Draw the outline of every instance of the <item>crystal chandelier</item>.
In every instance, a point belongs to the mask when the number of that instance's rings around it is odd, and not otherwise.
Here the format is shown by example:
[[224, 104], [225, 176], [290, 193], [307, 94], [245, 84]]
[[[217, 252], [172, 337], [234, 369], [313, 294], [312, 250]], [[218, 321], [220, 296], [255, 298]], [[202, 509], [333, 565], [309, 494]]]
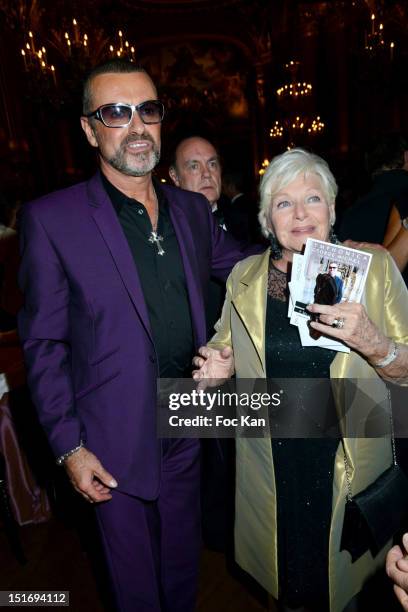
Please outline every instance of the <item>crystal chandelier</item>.
[[[39, 74], [47, 79], [51, 79], [54, 85], [57, 85], [56, 65], [62, 62], [67, 65], [72, 65], [83, 70], [90, 66], [110, 57], [126, 58], [132, 62], [136, 59], [134, 45], [127, 40], [122, 30], [119, 30], [113, 40], [109, 39], [101, 28], [95, 28], [88, 34], [85, 28], [81, 28], [78, 20], [74, 17], [71, 22], [71, 27], [58, 30], [52, 28], [47, 37], [47, 49], [42, 41], [38, 42], [39, 36], [35, 37], [31, 29], [26, 33], [24, 45], [20, 51], [25, 71]], [[48, 59], [51, 54], [54, 58], [52, 62]]]
[[286, 140], [288, 148], [292, 148], [300, 136], [306, 138], [318, 135], [324, 131], [325, 125], [320, 116], [309, 111], [313, 87], [311, 83], [298, 78], [300, 66], [300, 62], [295, 60], [290, 60], [285, 66], [285, 70], [289, 73], [290, 77], [288, 81], [277, 88], [276, 93], [278, 105], [281, 117], [275, 120], [270, 130], [270, 138]]
[[389, 58], [393, 62], [395, 49], [395, 43], [393, 40], [389, 40], [385, 33], [384, 25], [380, 20], [378, 14], [372, 12], [370, 16], [370, 27], [364, 32], [364, 50], [372, 56], [376, 56], [380, 53], [386, 53], [388, 48]]

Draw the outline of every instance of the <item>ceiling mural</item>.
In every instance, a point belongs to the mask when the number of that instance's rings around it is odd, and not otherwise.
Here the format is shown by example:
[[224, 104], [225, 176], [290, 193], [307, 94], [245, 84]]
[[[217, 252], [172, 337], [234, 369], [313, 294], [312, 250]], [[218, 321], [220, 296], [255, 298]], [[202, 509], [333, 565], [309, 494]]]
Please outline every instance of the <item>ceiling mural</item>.
[[160, 93], [165, 99], [170, 110], [182, 107], [187, 108], [193, 112], [206, 112], [212, 115], [227, 116], [231, 119], [246, 119], [248, 115], [248, 102], [246, 92], [247, 88], [248, 70], [245, 59], [240, 49], [222, 42], [212, 41], [194, 41], [176, 45], [146, 48], [141, 52], [142, 62], [155, 81], [160, 83]]

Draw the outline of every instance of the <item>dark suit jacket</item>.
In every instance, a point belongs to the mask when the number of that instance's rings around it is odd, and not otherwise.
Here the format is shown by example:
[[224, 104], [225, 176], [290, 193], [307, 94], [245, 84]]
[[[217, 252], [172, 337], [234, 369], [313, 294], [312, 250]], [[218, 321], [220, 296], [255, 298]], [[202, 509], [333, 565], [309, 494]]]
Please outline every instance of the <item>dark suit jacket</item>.
[[[134, 261], [116, 214], [97, 173], [91, 180], [48, 195], [26, 205], [21, 218], [22, 253], [20, 283], [25, 295], [25, 304], [19, 316], [19, 329], [24, 348], [30, 388], [42, 422], [54, 452], [58, 456], [77, 446], [81, 438], [118, 481], [120, 490], [147, 499], [156, 498], [160, 484], [160, 443], [156, 435], [156, 379], [158, 375], [157, 360], [150, 329], [148, 313]], [[232, 239], [215, 224], [208, 204], [203, 196], [163, 185], [181, 253], [191, 309], [195, 346], [200, 346], [206, 342], [205, 302], [211, 272], [224, 280], [234, 263], [243, 257], [243, 253]]]
[[223, 213], [226, 227], [235, 239], [248, 244], [256, 241], [256, 228], [258, 207], [251, 202], [246, 195], [241, 194], [233, 202], [229, 201], [223, 203], [221, 209]]

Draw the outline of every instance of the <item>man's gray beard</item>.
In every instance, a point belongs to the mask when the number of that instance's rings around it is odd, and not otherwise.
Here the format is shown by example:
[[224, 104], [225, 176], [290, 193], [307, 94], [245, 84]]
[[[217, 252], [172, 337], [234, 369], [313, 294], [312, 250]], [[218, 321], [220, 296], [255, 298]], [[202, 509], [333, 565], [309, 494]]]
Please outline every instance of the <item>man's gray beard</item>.
[[160, 158], [160, 151], [154, 144], [152, 150], [146, 153], [140, 153], [135, 156], [139, 163], [136, 168], [128, 164], [126, 158], [126, 151], [121, 146], [118, 152], [114, 156], [107, 160], [111, 166], [123, 174], [136, 177], [144, 176], [153, 170], [159, 162]]

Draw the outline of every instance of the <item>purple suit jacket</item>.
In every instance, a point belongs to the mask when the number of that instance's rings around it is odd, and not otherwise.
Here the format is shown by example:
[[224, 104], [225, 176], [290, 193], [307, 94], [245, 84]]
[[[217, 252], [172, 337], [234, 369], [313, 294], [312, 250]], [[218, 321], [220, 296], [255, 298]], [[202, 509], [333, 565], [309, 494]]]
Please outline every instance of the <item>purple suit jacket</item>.
[[[91, 180], [43, 197], [24, 206], [21, 221], [22, 262], [20, 272], [20, 283], [25, 295], [25, 304], [19, 316], [20, 336], [24, 347], [30, 390], [55, 455], [59, 456], [78, 445], [81, 439], [118, 481], [120, 490], [149, 500], [157, 497], [160, 485], [160, 443], [156, 435], [156, 380], [158, 375], [157, 360], [150, 329], [148, 313], [134, 261], [116, 214], [97, 173]], [[205, 302], [210, 274], [225, 279], [233, 265], [245, 255], [236, 243], [214, 223], [210, 208], [203, 196], [168, 186], [163, 186], [167, 199], [183, 262], [191, 309], [195, 346], [206, 343]]]

